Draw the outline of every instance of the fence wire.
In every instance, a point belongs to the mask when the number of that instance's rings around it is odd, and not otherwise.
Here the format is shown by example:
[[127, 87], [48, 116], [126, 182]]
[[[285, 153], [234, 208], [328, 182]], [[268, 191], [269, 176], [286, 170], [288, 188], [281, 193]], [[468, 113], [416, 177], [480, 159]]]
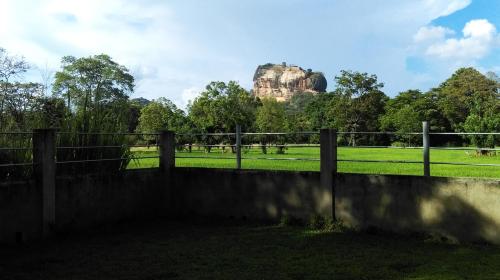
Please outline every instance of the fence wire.
[[[319, 153], [308, 156], [298, 153], [299, 157], [287, 156], [289, 149], [302, 148], [308, 148], [321, 150], [319, 131], [301, 131], [299, 132], [247, 132], [181, 133], [175, 135], [176, 159], [216, 160], [214, 159], [242, 161], [244, 167], [245, 162], [259, 160], [270, 161], [320, 162]], [[69, 173], [83, 170], [90, 171], [122, 170], [128, 167], [130, 162], [135, 162], [140, 165], [141, 160], [157, 159], [159, 163], [160, 133], [94, 133], [56, 132], [56, 163], [58, 167], [58, 172]], [[0, 178], [24, 177], [32, 174], [33, 160], [33, 148], [32, 144], [33, 132], [1, 132], [0, 137]], [[456, 147], [422, 146], [364, 145], [345, 145], [352, 135], [393, 136], [407, 135], [412, 136], [452, 136], [465, 137], [475, 135], [498, 136], [499, 132], [428, 132], [411, 132], [407, 133], [391, 132], [359, 132], [336, 132], [340, 144], [336, 147], [343, 149], [379, 149], [420, 150], [424, 151], [437, 150], [463, 151], [468, 152], [496, 154], [500, 149], [496, 147]], [[456, 162], [450, 161], [435, 161], [398, 159], [390, 160], [358, 158], [345, 158], [341, 156], [335, 159], [340, 162], [447, 165], [456, 166], [500, 167], [497, 163]]]

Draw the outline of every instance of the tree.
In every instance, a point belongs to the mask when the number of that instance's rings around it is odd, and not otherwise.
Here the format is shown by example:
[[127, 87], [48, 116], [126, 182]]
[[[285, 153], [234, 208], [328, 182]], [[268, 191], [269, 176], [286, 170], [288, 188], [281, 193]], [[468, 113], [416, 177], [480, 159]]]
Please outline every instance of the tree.
[[381, 130], [390, 131], [394, 131], [398, 133], [398, 138], [406, 142], [408, 146], [412, 146], [412, 140], [418, 139], [416, 136], [407, 134], [409, 133], [421, 130], [421, 123], [424, 117], [422, 112], [417, 111], [415, 107], [416, 100], [423, 98], [423, 94], [418, 90], [410, 90], [401, 93], [393, 99], [390, 99], [385, 106], [385, 114], [380, 117]]
[[[255, 112], [259, 103], [257, 99], [233, 80], [228, 83], [220, 82], [211, 82], [201, 94], [193, 102], [188, 105], [189, 118], [197, 131], [205, 133], [222, 133], [234, 132], [237, 125], [241, 125], [243, 131], [247, 131], [252, 129], [255, 121]], [[226, 138], [217, 140], [213, 137], [202, 139], [200, 140], [205, 144], [211, 145], [217, 143], [234, 141]], [[206, 149], [210, 152], [210, 146]]]
[[[305, 109], [318, 98], [318, 96], [307, 92], [302, 93], [297, 93], [292, 96], [291, 99], [284, 103], [285, 107], [286, 117], [290, 132], [291, 131], [307, 131], [312, 130], [312, 124], [310, 118], [309, 118]], [[295, 135], [294, 139], [289, 139], [296, 142], [304, 141], [308, 138], [303, 136]]]
[[[438, 106], [450, 124], [450, 128], [458, 132], [498, 132], [498, 115], [500, 115], [500, 96], [499, 85], [490, 73], [488, 78], [475, 69], [470, 67], [459, 69], [448, 79], [435, 89], [438, 97]], [[479, 147], [491, 147], [495, 145], [494, 136], [487, 137], [483, 135], [469, 135], [464, 139], [469, 139], [471, 143]]]
[[205, 132], [234, 132], [237, 124], [241, 125], [243, 130], [248, 130], [252, 127], [255, 120], [255, 111], [258, 103], [254, 96], [240, 86], [235, 81], [231, 81], [227, 84], [223, 82], [212, 82], [206, 86], [206, 90], [190, 104], [188, 106], [189, 115], [198, 129]]
[[[463, 125], [464, 130], [468, 132], [496, 132], [500, 131], [500, 115], [498, 112], [495, 114], [489, 114], [482, 117], [476, 114], [469, 115]], [[480, 149], [486, 147], [490, 148], [494, 148], [497, 143], [498, 145], [498, 140], [495, 140], [494, 135], [467, 135], [473, 145], [478, 146], [478, 153], [482, 155], [490, 153], [486, 150]]]
[[[497, 100], [490, 100], [490, 106], [485, 107], [482, 101], [477, 98], [471, 105], [471, 111], [464, 122], [461, 126], [461, 129], [466, 132], [496, 132], [500, 131], [500, 102]], [[479, 154], [488, 154], [486, 150], [481, 150], [482, 147], [494, 148], [498, 142], [493, 135], [467, 135], [472, 144], [479, 148]]]
[[[341, 75], [335, 77], [337, 85], [333, 97], [330, 101], [327, 116], [330, 125], [342, 131], [352, 132], [365, 131], [378, 131], [380, 127], [379, 118], [384, 112], [384, 105], [388, 98], [382, 91], [383, 83], [378, 83], [376, 75], [369, 75], [366, 73], [355, 72], [342, 70]], [[373, 136], [352, 134], [347, 139], [349, 145], [355, 146], [360, 143], [372, 143], [378, 138]]]
[[[396, 138], [409, 146], [416, 143], [420, 143], [421, 137], [414, 135], [409, 135], [408, 133], [421, 131], [423, 121], [430, 121], [433, 131], [440, 131], [440, 129], [435, 126], [439, 124], [440, 120], [436, 120], [437, 107], [432, 99], [433, 95], [431, 94], [424, 94], [418, 90], [410, 90], [400, 93], [395, 97], [387, 101], [385, 108], [385, 114], [380, 117], [381, 130], [398, 132]], [[438, 118], [442, 118], [442, 116], [438, 116]]]
[[74, 125], [82, 132], [101, 131], [105, 128], [116, 131], [124, 131], [127, 123], [125, 111], [116, 109], [124, 109], [128, 95], [134, 90], [134, 79], [127, 68], [114, 62], [108, 55], [102, 54], [94, 56], [82, 58], [77, 58], [70, 56], [63, 57], [62, 62], [62, 70], [55, 73], [55, 81], [53, 87], [53, 94], [63, 97], [66, 101], [66, 107], [69, 109], [68, 114], [75, 116], [76, 123]]
[[0, 47], [0, 130], [5, 129], [5, 124], [7, 123], [5, 113], [5, 106], [8, 101], [9, 95], [12, 97], [12, 88], [17, 86], [12, 85], [14, 79], [21, 77], [29, 68], [29, 64], [25, 61], [23, 57], [12, 56], [8, 54], [6, 50]]
[[[285, 108], [284, 104], [279, 102], [274, 99], [270, 98], [262, 99], [262, 105], [257, 109], [256, 120], [256, 127], [258, 132], [266, 133], [269, 132], [286, 132], [288, 129], [288, 125], [286, 117]], [[260, 140], [262, 147], [263, 154], [267, 152], [266, 144], [272, 142], [275, 137], [263, 135]], [[279, 145], [278, 149], [278, 153], [283, 153], [283, 147]], [[277, 142], [275, 138], [273, 142], [284, 144], [283, 141], [278, 141], [284, 139], [278, 139]]]
[[314, 99], [304, 107], [304, 112], [307, 117], [308, 121], [311, 130], [318, 130], [322, 128], [328, 128], [329, 124], [327, 121], [327, 117], [329, 108], [328, 107], [335, 95], [331, 93], [321, 93], [316, 95]]
[[169, 100], [165, 98], [161, 98], [152, 101], [141, 110], [141, 114], [139, 118], [139, 124], [136, 131], [143, 133], [154, 133], [166, 129], [171, 130], [177, 132], [182, 132], [184, 124], [186, 117], [183, 111], [177, 108], [175, 104]]
[[4, 100], [3, 107], [4, 109], [3, 128], [7, 130], [16, 131], [28, 129], [36, 127], [44, 127], [39, 121], [42, 116], [39, 115], [39, 103], [43, 96], [43, 89], [42, 85], [35, 83], [5, 83], [3, 86], [3, 94]]
[[444, 82], [436, 89], [439, 97], [438, 104], [443, 113], [450, 123], [453, 130], [460, 131], [463, 127], [464, 123], [472, 111], [482, 117], [488, 109], [496, 106], [495, 104], [499, 102], [500, 95], [498, 92], [498, 84], [494, 81], [486, 77], [478, 71], [471, 67], [458, 69], [451, 77]]
[[[102, 54], [83, 58], [76, 58], [72, 56], [63, 57], [61, 70], [56, 72], [54, 84], [52, 90], [54, 95], [63, 99], [66, 104], [66, 113], [61, 130], [65, 132], [74, 132], [61, 134], [60, 141], [61, 145], [72, 146], [113, 146], [117, 148], [97, 149], [79, 149], [74, 151], [70, 150], [58, 153], [58, 157], [62, 160], [81, 160], [107, 158], [118, 158], [123, 160], [104, 161], [86, 164], [86, 170], [90, 172], [98, 172], [102, 170], [119, 170], [124, 168], [127, 164], [130, 152], [127, 146], [121, 146], [128, 141], [128, 137], [118, 132], [127, 132], [129, 118], [128, 114], [129, 110], [128, 96], [134, 91], [134, 79], [127, 68], [115, 62], [108, 55]], [[77, 165], [65, 165], [58, 169], [62, 173], [79, 171]]]

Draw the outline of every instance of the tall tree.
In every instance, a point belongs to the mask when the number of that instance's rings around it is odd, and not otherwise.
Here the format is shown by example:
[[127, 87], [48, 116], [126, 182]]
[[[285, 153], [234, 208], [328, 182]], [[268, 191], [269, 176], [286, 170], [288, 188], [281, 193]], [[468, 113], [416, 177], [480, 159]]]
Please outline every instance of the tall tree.
[[[67, 110], [64, 123], [61, 128], [62, 131], [74, 133], [63, 134], [59, 141], [64, 145], [71, 146], [117, 146], [116, 148], [100, 149], [84, 149], [61, 151], [57, 156], [63, 160], [81, 160], [107, 158], [118, 158], [122, 160], [87, 163], [86, 170], [90, 172], [98, 172], [102, 170], [119, 170], [124, 168], [127, 164], [130, 153], [127, 147], [121, 145], [127, 142], [127, 138], [117, 132], [127, 132], [129, 124], [129, 106], [128, 97], [134, 88], [134, 79], [127, 68], [115, 62], [108, 55], [102, 54], [88, 57], [78, 58], [71, 56], [63, 57], [61, 70], [56, 72], [54, 84], [52, 90], [54, 95], [65, 100]], [[70, 172], [78, 172], [77, 165], [65, 165], [58, 170], [63, 173]]]
[[164, 129], [171, 130], [177, 132], [183, 132], [186, 121], [186, 117], [184, 112], [176, 107], [174, 103], [165, 98], [161, 98], [152, 101], [141, 110], [141, 114], [139, 118], [139, 124], [137, 128], [137, 132], [148, 133], [154, 133]]
[[312, 130], [312, 125], [311, 120], [308, 116], [305, 109], [317, 99], [319, 95], [314, 95], [305, 91], [304, 93], [298, 93], [293, 95], [290, 100], [284, 103], [285, 110], [289, 128], [292, 131], [305, 131]]
[[400, 93], [394, 98], [389, 100], [386, 104], [385, 109], [385, 114], [380, 117], [381, 126], [381, 130], [392, 131], [396, 131], [398, 134], [398, 138], [404, 141], [410, 146], [412, 145], [412, 140], [418, 139], [417, 136], [407, 134], [410, 132], [421, 131], [421, 122], [425, 119], [424, 112], [420, 111], [416, 108], [417, 101], [423, 99], [424, 95], [418, 90], [409, 90]]
[[443, 113], [450, 123], [453, 129], [460, 130], [469, 115], [473, 112], [481, 117], [499, 102], [500, 95], [497, 90], [499, 85], [494, 81], [486, 77], [474, 68], [460, 68], [453, 75], [439, 86], [436, 90], [439, 96], [438, 104]]
[[102, 54], [94, 56], [81, 58], [77, 58], [70, 56], [63, 57], [62, 62], [62, 70], [55, 73], [55, 81], [53, 87], [53, 93], [65, 99], [69, 113], [77, 117], [77, 121], [76, 125], [80, 131], [96, 131], [103, 130], [105, 126], [116, 131], [119, 130], [125, 131], [126, 123], [125, 109], [127, 105], [126, 101], [129, 94], [134, 90], [134, 79], [127, 68], [115, 62], [108, 55]]
[[23, 57], [15, 56], [8, 54], [6, 50], [0, 47], [0, 130], [5, 129], [6, 123], [7, 123], [6, 118], [5, 106], [8, 101], [8, 96], [13, 97], [12, 93], [12, 89], [16, 87], [12, 84], [16, 79], [21, 77], [29, 68], [29, 64], [25, 61]]
[[[369, 75], [365, 73], [342, 70], [340, 76], [335, 77], [337, 86], [334, 92], [334, 96], [329, 103], [328, 119], [331, 125], [342, 131], [354, 132], [365, 131], [378, 131], [380, 126], [379, 118], [384, 112], [384, 105], [388, 98], [381, 90], [383, 87], [383, 83], [378, 82], [376, 75]], [[376, 142], [376, 137], [364, 135], [351, 134], [347, 139], [349, 145], [355, 146], [360, 143]]]
[[[431, 91], [425, 94], [418, 90], [409, 90], [400, 93], [395, 97], [387, 101], [385, 108], [385, 114], [380, 117], [381, 126], [381, 130], [390, 131], [394, 131], [398, 133], [396, 139], [405, 143], [412, 145], [421, 142], [421, 137], [407, 134], [409, 132], [417, 132], [422, 130], [422, 121], [429, 121], [431, 130], [435, 132], [444, 132], [449, 131], [449, 123], [437, 106], [437, 97], [435, 92]], [[443, 137], [437, 136], [432, 139], [435, 144], [443, 144]]]
[[243, 130], [250, 130], [255, 122], [255, 112], [258, 104], [258, 100], [235, 81], [230, 81], [229, 83], [219, 82], [212, 82], [206, 86], [206, 90], [199, 95], [193, 102], [188, 105], [189, 116], [198, 130], [205, 132], [234, 132], [237, 124], [241, 125]]
[[[283, 103], [279, 102], [272, 98], [266, 98], [262, 100], [262, 105], [257, 109], [256, 120], [256, 127], [258, 132], [266, 133], [269, 132], [286, 132], [288, 128], [287, 116], [285, 112], [285, 106]], [[284, 144], [283, 137], [278, 136], [274, 136], [262, 135], [260, 138], [263, 153], [267, 153], [266, 145], [273, 142], [279, 144]], [[283, 148], [282, 146], [278, 148], [278, 153], [283, 153]]]

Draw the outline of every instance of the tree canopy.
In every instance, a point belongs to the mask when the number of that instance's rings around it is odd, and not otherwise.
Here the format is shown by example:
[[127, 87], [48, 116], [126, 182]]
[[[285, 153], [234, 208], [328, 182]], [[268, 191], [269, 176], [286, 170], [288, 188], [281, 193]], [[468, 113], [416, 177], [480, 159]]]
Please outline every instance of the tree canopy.
[[188, 105], [188, 112], [189, 116], [196, 128], [204, 132], [234, 132], [237, 124], [241, 125], [243, 130], [247, 131], [252, 129], [255, 121], [255, 115], [258, 102], [256, 98], [234, 81], [228, 83], [220, 82], [211, 82], [201, 94], [192, 103]]
[[61, 63], [63, 68], [55, 74], [55, 79], [53, 87], [53, 93], [58, 96], [66, 100], [66, 106], [68, 109], [68, 115], [74, 115], [76, 122], [66, 128], [75, 127], [84, 132], [94, 131], [111, 130], [124, 131], [127, 127], [127, 122], [124, 109], [129, 95], [134, 90], [134, 78], [129, 72], [127, 68], [115, 62], [107, 55], [102, 54], [94, 56], [81, 58], [76, 58], [72, 56], [63, 57]]

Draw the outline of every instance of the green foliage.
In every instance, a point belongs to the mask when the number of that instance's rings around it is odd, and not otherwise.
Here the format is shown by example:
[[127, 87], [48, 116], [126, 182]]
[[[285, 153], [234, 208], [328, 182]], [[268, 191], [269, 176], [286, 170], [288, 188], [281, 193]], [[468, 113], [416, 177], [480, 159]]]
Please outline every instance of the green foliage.
[[166, 98], [161, 98], [152, 101], [142, 109], [139, 119], [139, 124], [136, 131], [143, 133], [154, 133], [163, 130], [171, 130], [175, 132], [183, 132], [184, 125], [186, 121], [186, 117], [183, 111], [177, 108], [175, 104]]
[[[470, 132], [482, 132], [489, 131], [496, 132], [500, 131], [500, 114], [492, 114], [481, 117], [480, 115], [476, 114], [472, 114], [467, 117], [462, 127], [465, 131]], [[497, 145], [499, 140], [496, 140], [494, 135], [470, 135], [466, 137], [468, 137], [473, 145], [479, 148], [487, 147], [494, 148], [496, 143]]]
[[77, 58], [70, 56], [63, 57], [61, 71], [56, 72], [53, 88], [53, 93], [66, 101], [67, 113], [71, 120], [61, 129], [68, 130], [75, 129], [81, 132], [127, 131], [127, 104], [128, 95], [134, 90], [134, 78], [124, 66], [118, 64], [105, 54], [93, 56], [82, 58]]
[[327, 223], [327, 217], [326, 219], [323, 215], [315, 214], [310, 217], [308, 225], [311, 229], [318, 230], [323, 230], [325, 227]]
[[[279, 102], [274, 99], [262, 99], [262, 105], [257, 110], [255, 125], [258, 132], [288, 132], [287, 118], [284, 104]], [[267, 154], [267, 149], [265, 145], [271, 143], [285, 145], [285, 139], [280, 136], [262, 135], [259, 140], [262, 146], [262, 151]], [[279, 146], [279, 153], [284, 153], [282, 146]]]
[[248, 131], [252, 128], [255, 121], [255, 113], [258, 102], [250, 93], [233, 81], [231, 81], [227, 84], [223, 82], [212, 82], [207, 86], [205, 91], [190, 104], [188, 106], [189, 116], [196, 129], [202, 132], [234, 132], [238, 124], [242, 126], [243, 131]]
[[[334, 97], [330, 101], [328, 105], [327, 120], [331, 126], [341, 131], [355, 132], [362, 131], [378, 131], [380, 127], [379, 118], [384, 112], [384, 107], [388, 98], [381, 90], [384, 83], [378, 83], [376, 75], [369, 75], [366, 73], [347, 71], [342, 70], [340, 76], [334, 77], [337, 83], [337, 87], [334, 93]], [[360, 135], [352, 134], [346, 136], [345, 140], [347, 144], [353, 146], [370, 143], [374, 144], [378, 142], [377, 136]]]
[[[439, 109], [443, 112], [444, 116], [450, 124], [450, 129], [460, 132], [499, 132], [500, 100], [499, 84], [495, 80], [485, 76], [473, 68], [461, 68], [435, 90], [437, 92]], [[471, 135], [464, 138], [469, 139], [470, 143], [479, 147], [492, 147], [499, 142], [493, 136], [477, 135]]]
[[[257, 99], [233, 80], [228, 83], [220, 82], [212, 82], [206, 86], [206, 90], [199, 95], [193, 102], [188, 105], [188, 110], [189, 120], [193, 127], [193, 131], [207, 133], [233, 133], [236, 129], [236, 125], [241, 125], [243, 131], [252, 131], [255, 123], [255, 119], [256, 109], [260, 102]], [[202, 144], [211, 145], [229, 143], [234, 143], [234, 139], [227, 137], [202, 137], [193, 140]], [[205, 149], [210, 153], [211, 146]]]
[[335, 220], [331, 217], [326, 217], [323, 215], [315, 214], [310, 217], [308, 227], [314, 230], [318, 230], [332, 232], [337, 232], [339, 233], [348, 231], [350, 229], [343, 222], [342, 220]]
[[[77, 58], [70, 56], [62, 57], [62, 69], [56, 73], [53, 88], [54, 95], [64, 100], [66, 104], [66, 109], [64, 121], [60, 126], [60, 130], [66, 132], [59, 138], [59, 145], [64, 146], [119, 146], [127, 143], [125, 136], [119, 134], [113, 135], [101, 135], [92, 133], [108, 133], [127, 132], [129, 128], [129, 108], [128, 95], [134, 90], [134, 78], [124, 66], [118, 64], [105, 54], [82, 58]], [[112, 149], [82, 149], [58, 151], [58, 160], [64, 161], [114, 158], [125, 158], [121, 160], [106, 161], [86, 164], [84, 169], [88, 172], [93, 172], [105, 170], [110, 171], [124, 169], [128, 161], [127, 156], [129, 152], [126, 145], [120, 148]], [[82, 165], [65, 165], [57, 170], [62, 173], [82, 171]]]
[[257, 109], [256, 120], [256, 127], [259, 132], [286, 132], [288, 127], [287, 128], [287, 123], [284, 104], [279, 102], [274, 99], [262, 99], [262, 105]]
[[454, 73], [451, 77], [444, 82], [436, 89], [439, 95], [438, 104], [444, 115], [450, 123], [453, 129], [459, 130], [467, 118], [473, 111], [481, 116], [483, 115], [487, 108], [498, 106], [500, 95], [497, 90], [499, 88], [497, 83], [489, 79], [473, 68], [461, 68]]
[[399, 140], [407, 143], [407, 146], [412, 146], [412, 142], [418, 141], [421, 137], [405, 134], [411, 132], [417, 132], [421, 131], [422, 121], [426, 121], [425, 112], [419, 111], [418, 105], [425, 96], [418, 90], [411, 90], [401, 93], [393, 99], [390, 99], [385, 106], [385, 114], [380, 117], [381, 130], [388, 131], [397, 131]]

